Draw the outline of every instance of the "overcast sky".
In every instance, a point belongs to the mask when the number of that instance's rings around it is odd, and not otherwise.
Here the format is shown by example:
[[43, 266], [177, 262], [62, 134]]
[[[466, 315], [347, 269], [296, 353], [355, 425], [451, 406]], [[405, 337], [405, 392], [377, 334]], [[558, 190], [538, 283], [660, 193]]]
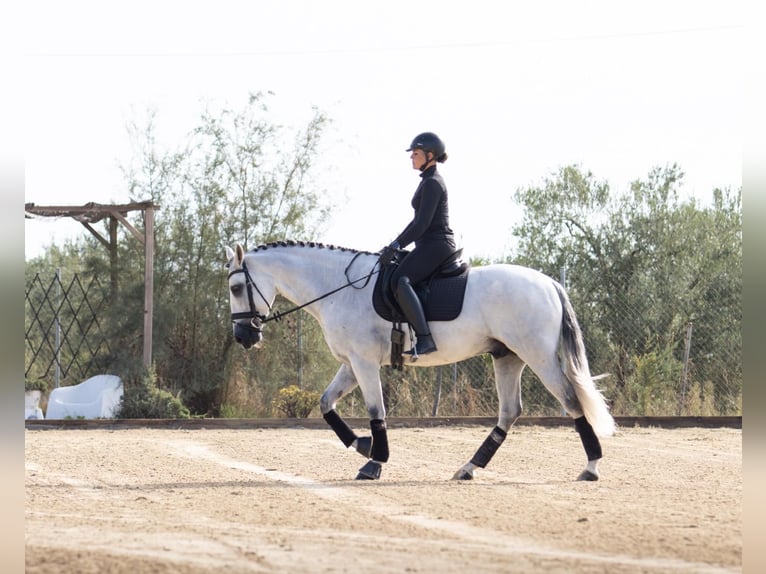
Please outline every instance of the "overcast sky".
[[[677, 162], [686, 173], [683, 192], [708, 202], [715, 187], [739, 187], [742, 183], [743, 16], [740, 2], [654, 1], [627, 4], [603, 1], [481, 2], [426, 3], [393, 1], [384, 3], [283, 0], [279, 2], [134, 2], [123, 5], [99, 2], [44, 3], [46, 15], [25, 42], [25, 201], [40, 205], [127, 202], [130, 198], [117, 164], [130, 162], [131, 150], [125, 124], [155, 108], [160, 138], [174, 148], [197, 121], [205, 101], [217, 106], [242, 107], [249, 92], [273, 91], [270, 103], [276, 121], [301, 127], [317, 105], [333, 119], [315, 173], [339, 204], [321, 241], [373, 251], [392, 240], [413, 215], [409, 203], [419, 179], [404, 151], [415, 134], [435, 130], [446, 142], [450, 159], [441, 167], [450, 195], [452, 224], [468, 256], [502, 257], [514, 243], [511, 228], [521, 215], [511, 196], [517, 188], [538, 183], [560, 167], [576, 163], [621, 191], [654, 168]], [[40, 255], [44, 246], [87, 231], [74, 221], [25, 221], [26, 258]]]

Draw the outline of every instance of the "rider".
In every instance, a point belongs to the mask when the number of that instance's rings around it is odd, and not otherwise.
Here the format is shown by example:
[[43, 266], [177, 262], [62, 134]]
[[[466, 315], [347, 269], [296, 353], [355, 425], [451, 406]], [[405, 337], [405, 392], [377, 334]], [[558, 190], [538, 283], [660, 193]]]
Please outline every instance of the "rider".
[[379, 259], [381, 265], [387, 265], [392, 259], [396, 251], [414, 242], [414, 248], [401, 262], [391, 279], [397, 301], [408, 321], [415, 331], [417, 340], [414, 350], [407, 353], [418, 355], [428, 354], [437, 350], [429, 329], [422, 306], [412, 286], [428, 278], [456, 249], [454, 234], [449, 225], [448, 198], [446, 186], [435, 165], [447, 160], [445, 144], [435, 133], [425, 132], [416, 136], [406, 151], [411, 152], [412, 168], [420, 171], [422, 179], [410, 203], [414, 209], [414, 217], [394, 241], [382, 249]]

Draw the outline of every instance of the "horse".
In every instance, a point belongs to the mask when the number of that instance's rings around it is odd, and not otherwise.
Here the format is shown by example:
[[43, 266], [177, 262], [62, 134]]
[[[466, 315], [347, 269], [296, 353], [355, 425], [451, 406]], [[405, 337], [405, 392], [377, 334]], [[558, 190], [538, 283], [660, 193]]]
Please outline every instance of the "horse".
[[[338, 371], [320, 397], [321, 415], [347, 449], [352, 448], [367, 459], [355, 478], [362, 480], [380, 480], [382, 467], [390, 457], [380, 370], [391, 363], [391, 324], [373, 309], [373, 276], [379, 272], [378, 254], [313, 242], [282, 241], [262, 245], [246, 252], [241, 245], [225, 246], [230, 306], [234, 340], [246, 349], [262, 347], [264, 324], [281, 316], [272, 309], [278, 295], [310, 313], [320, 326], [331, 353], [341, 363]], [[600, 439], [613, 435], [617, 427], [601, 391], [597, 389], [589, 370], [582, 334], [568, 295], [558, 282], [538, 271], [518, 265], [495, 263], [471, 268], [466, 283], [462, 310], [454, 320], [429, 323], [438, 351], [422, 356], [405, 355], [405, 366], [428, 367], [449, 364], [487, 353], [492, 357], [499, 411], [496, 425], [470, 459], [451, 478], [457, 480], [472, 480], [478, 470], [486, 467], [522, 412], [521, 374], [527, 364], [573, 420], [588, 461], [576, 480], [598, 481], [602, 449]], [[370, 421], [370, 435], [360, 436], [337, 414], [336, 403], [359, 385]], [[405, 335], [405, 346], [413, 344], [411, 330]]]

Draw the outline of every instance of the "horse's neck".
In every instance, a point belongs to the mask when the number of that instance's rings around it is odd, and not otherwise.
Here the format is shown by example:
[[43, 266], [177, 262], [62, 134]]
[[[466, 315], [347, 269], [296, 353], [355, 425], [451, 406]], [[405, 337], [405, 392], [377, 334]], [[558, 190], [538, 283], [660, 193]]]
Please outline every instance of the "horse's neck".
[[[352, 256], [349, 252], [343, 252], [317, 247], [285, 247], [275, 249], [271, 253], [267, 251], [263, 253], [265, 265], [273, 279], [278, 294], [294, 304], [301, 305], [320, 297], [346, 284], [345, 270]], [[320, 305], [310, 305], [306, 310], [315, 315], [319, 311]]]

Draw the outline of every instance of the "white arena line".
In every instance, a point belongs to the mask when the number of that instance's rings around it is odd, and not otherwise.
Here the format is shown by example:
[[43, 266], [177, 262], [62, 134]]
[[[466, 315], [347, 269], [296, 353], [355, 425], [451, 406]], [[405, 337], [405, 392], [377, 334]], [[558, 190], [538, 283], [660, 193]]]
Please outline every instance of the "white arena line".
[[382, 515], [388, 519], [406, 522], [434, 531], [440, 531], [481, 547], [481, 552], [515, 555], [522, 554], [551, 558], [635, 567], [643, 571], [655, 570], [659, 572], [692, 572], [696, 574], [721, 574], [740, 573], [741, 569], [714, 566], [674, 559], [652, 558], [638, 558], [624, 555], [602, 554], [564, 550], [538, 544], [532, 541], [473, 526], [462, 522], [448, 521], [410, 513], [403, 509], [391, 505], [389, 501], [375, 505], [370, 503], [370, 492], [366, 489], [355, 492], [338, 485], [331, 485], [296, 475], [269, 469], [243, 461], [236, 460], [213, 451], [206, 445], [181, 441], [174, 442], [177, 449], [196, 460], [203, 459], [221, 466], [246, 471], [272, 480], [308, 490], [320, 498], [350, 504], [364, 511]]

